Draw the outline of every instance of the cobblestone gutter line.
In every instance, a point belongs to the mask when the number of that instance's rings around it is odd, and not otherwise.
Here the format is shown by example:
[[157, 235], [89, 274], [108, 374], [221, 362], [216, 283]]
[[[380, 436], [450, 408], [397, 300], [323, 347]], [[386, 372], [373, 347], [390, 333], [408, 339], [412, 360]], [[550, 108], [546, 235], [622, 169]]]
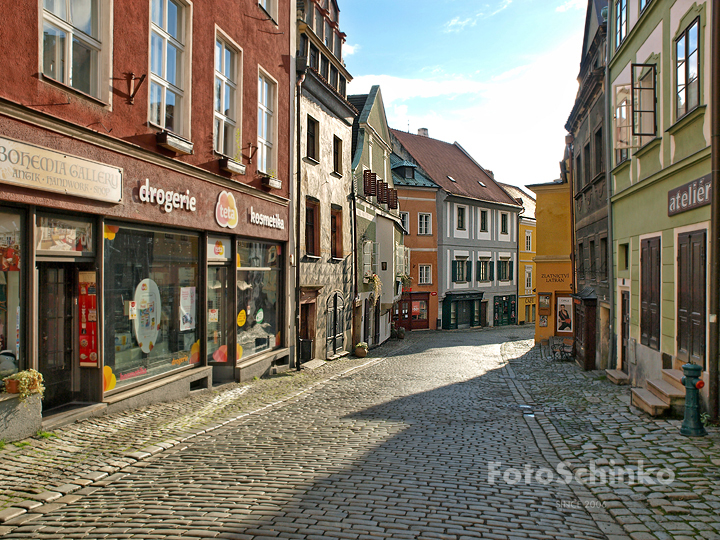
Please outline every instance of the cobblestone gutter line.
[[[536, 348], [524, 355], [519, 351], [509, 348], [503, 352], [515, 377], [513, 383], [522, 399], [533, 407], [534, 418], [527, 420], [537, 424], [567, 467], [574, 472], [593, 464], [599, 469], [627, 468], [636, 471], [641, 461], [645, 471], [655, 478], [658, 470], [670, 470], [676, 476], [671, 485], [631, 483], [624, 480], [593, 483], [582, 489], [602, 504], [601, 512], [593, 512], [593, 517], [611, 515], [633, 540], [706, 539], [720, 539], [720, 431], [712, 429], [708, 437], [692, 439], [679, 436], [680, 421], [652, 418], [630, 405], [629, 388], [612, 385], [601, 372], [583, 372], [576, 364], [555, 362]], [[587, 510], [598, 508], [593, 502]], [[612, 535], [616, 530], [602, 529]], [[582, 501], [584, 495], [576, 491]]]
[[136, 463], [194, 438], [250, 416], [301, 398], [328, 382], [357, 370], [369, 367], [401, 352], [409, 345], [394, 340], [375, 350], [371, 358], [364, 359], [349, 357], [330, 363], [310, 372], [290, 372], [268, 379], [262, 379], [247, 385], [230, 384], [221, 390], [193, 396], [176, 402], [157, 404], [104, 417], [87, 419], [61, 428], [48, 438], [35, 438], [7, 445], [0, 453], [0, 523], [12, 522], [12, 526], [0, 526], [0, 535], [4, 535], [25, 522], [74, 502], [102, 487], [125, 476]]

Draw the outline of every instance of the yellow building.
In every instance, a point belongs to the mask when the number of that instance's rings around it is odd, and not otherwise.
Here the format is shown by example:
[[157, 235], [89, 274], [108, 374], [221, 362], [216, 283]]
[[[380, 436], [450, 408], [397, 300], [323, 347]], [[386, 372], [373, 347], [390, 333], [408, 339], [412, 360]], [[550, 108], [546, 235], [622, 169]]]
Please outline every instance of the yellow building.
[[534, 324], [536, 320], [537, 307], [535, 258], [537, 237], [535, 212], [536, 208], [536, 201], [532, 196], [516, 186], [500, 183], [501, 187], [511, 196], [515, 199], [520, 199], [523, 207], [518, 217], [518, 268], [517, 272], [518, 280], [518, 324]]
[[535, 326], [535, 339], [537, 343], [552, 336], [573, 337], [575, 322], [572, 295], [574, 291], [571, 254], [572, 250], [572, 223], [571, 186], [566, 182], [559, 180], [549, 183], [526, 186], [537, 195], [535, 215], [537, 221], [536, 230], [535, 258], [536, 274], [535, 286], [537, 302], [537, 314]]

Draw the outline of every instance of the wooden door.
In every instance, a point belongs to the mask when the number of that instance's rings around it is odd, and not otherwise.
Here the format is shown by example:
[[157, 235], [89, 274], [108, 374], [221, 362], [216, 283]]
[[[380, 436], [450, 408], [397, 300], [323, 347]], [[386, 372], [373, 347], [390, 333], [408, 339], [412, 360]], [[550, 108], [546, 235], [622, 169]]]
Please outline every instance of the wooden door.
[[628, 374], [628, 342], [630, 330], [630, 295], [629, 291], [622, 291], [621, 294], [621, 370], [626, 374]]
[[706, 241], [706, 231], [702, 230], [678, 235], [678, 252], [677, 339], [678, 358], [686, 362], [702, 365], [705, 370], [705, 349], [706, 327], [705, 321], [706, 301], [706, 263], [705, 259]]

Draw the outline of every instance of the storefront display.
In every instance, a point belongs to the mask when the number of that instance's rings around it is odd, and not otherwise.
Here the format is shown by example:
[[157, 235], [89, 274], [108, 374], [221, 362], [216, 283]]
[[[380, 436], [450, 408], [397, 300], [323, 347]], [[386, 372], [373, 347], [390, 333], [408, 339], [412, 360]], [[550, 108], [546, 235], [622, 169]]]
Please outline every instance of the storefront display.
[[0, 211], [0, 379], [18, 371], [21, 348], [21, 300], [22, 278], [21, 270], [22, 262], [22, 215], [18, 213]]
[[74, 252], [78, 255], [82, 253], [89, 253], [93, 251], [93, 246], [92, 223], [61, 218], [43, 216], [39, 218], [38, 236], [39, 238], [37, 248], [38, 252]]
[[196, 323], [198, 315], [195, 293], [199, 284], [198, 262], [200, 238], [196, 235], [112, 225], [105, 228], [113, 234], [105, 234], [105, 391], [110, 391], [108, 382], [112, 380], [117, 388], [200, 362], [200, 338]]
[[280, 244], [253, 242], [239, 240], [237, 247], [237, 285], [238, 289], [237, 328], [238, 361], [265, 350], [273, 349], [280, 346], [280, 328], [277, 317], [281, 314], [282, 253]]

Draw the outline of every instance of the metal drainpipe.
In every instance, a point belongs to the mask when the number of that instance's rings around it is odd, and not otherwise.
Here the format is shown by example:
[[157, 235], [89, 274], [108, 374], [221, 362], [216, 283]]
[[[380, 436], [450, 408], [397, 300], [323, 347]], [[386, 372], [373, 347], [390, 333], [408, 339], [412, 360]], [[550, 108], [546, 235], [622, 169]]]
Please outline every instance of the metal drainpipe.
[[353, 316], [352, 333], [351, 333], [353, 341], [352, 346], [359, 342], [358, 337], [356, 334], [355, 314], [355, 305], [358, 298], [358, 255], [357, 232], [357, 208], [355, 182], [355, 176], [353, 172], [351, 175], [351, 187], [352, 217], [353, 255], [352, 259], [353, 265], [353, 295], [352, 310]]
[[710, 99], [711, 129], [712, 208], [711, 213], [711, 255], [710, 274], [709, 327], [708, 373], [709, 377], [709, 412], [714, 423], [718, 421], [719, 409], [719, 393], [718, 336], [718, 315], [720, 300], [718, 283], [720, 279], [720, 129], [720, 0], [712, 0], [711, 71], [711, 95]]
[[301, 170], [301, 153], [300, 149], [301, 127], [301, 106], [302, 84], [306, 75], [303, 73], [298, 76], [296, 87], [296, 175], [297, 173], [295, 200], [296, 198], [295, 223], [295, 320], [296, 345], [295, 366], [297, 371], [301, 370], [300, 326], [300, 315], [301, 311], [300, 306], [301, 291], [300, 282], [300, 220], [301, 198], [301, 181], [302, 177]]
[[609, 327], [608, 368], [617, 369], [617, 361], [615, 348], [616, 342], [614, 335], [615, 311], [614, 296], [615, 290], [613, 256], [613, 227], [611, 198], [612, 194], [611, 175], [613, 153], [611, 132], [612, 126], [612, 92], [610, 86], [610, 76], [609, 71], [611, 39], [608, 35], [606, 21], [606, 32], [605, 83], [604, 87], [605, 97], [605, 108], [606, 114], [604, 130], [604, 135], [607, 202], [608, 215], [607, 220], [608, 237], [606, 259], [606, 265], [608, 273], [608, 292], [610, 308]]

